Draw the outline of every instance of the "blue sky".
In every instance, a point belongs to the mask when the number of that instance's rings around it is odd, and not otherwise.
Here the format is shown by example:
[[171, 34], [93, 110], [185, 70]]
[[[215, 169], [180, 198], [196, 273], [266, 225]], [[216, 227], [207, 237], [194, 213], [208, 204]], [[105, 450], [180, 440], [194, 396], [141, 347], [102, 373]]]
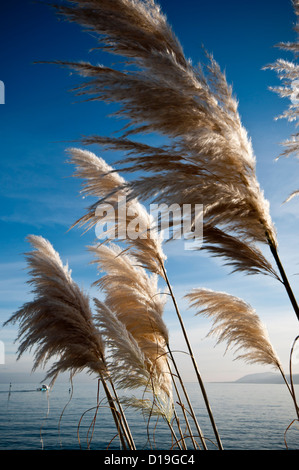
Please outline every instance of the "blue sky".
[[[76, 61], [85, 60], [107, 64], [116, 59], [95, 51], [90, 51], [95, 45], [94, 37], [82, 32], [79, 26], [57, 20], [51, 8], [41, 2], [25, 0], [1, 4], [0, 33], [0, 78], [5, 84], [5, 104], [0, 106], [0, 195], [1, 199], [0, 230], [0, 323], [4, 321], [30, 297], [23, 254], [29, 247], [25, 239], [28, 234], [41, 235], [48, 239], [60, 253], [63, 260], [69, 262], [75, 280], [94, 295], [90, 285], [96, 278], [95, 268], [89, 265], [90, 258], [84, 247], [95, 239], [94, 232], [83, 236], [80, 230], [67, 231], [70, 225], [82, 215], [88, 203], [79, 197], [80, 182], [70, 177], [73, 169], [65, 163], [66, 158], [65, 149], [82, 136], [92, 134], [109, 135], [120, 127], [119, 123], [108, 117], [113, 107], [98, 103], [85, 103], [68, 91], [80, 82], [79, 78], [56, 66], [33, 63], [37, 61], [66, 60]], [[239, 101], [239, 109], [243, 123], [251, 137], [257, 160], [257, 175], [266, 197], [271, 202], [271, 214], [277, 228], [281, 257], [291, 280], [295, 293], [298, 289], [299, 238], [298, 199], [282, 206], [282, 202], [291, 191], [299, 187], [297, 162], [293, 159], [273, 161], [282, 149], [279, 143], [289, 137], [294, 127], [286, 122], [273, 120], [289, 105], [267, 89], [278, 82], [275, 74], [261, 68], [281, 56], [291, 60], [289, 55], [273, 47], [277, 42], [295, 39], [292, 29], [295, 19], [290, 0], [254, 0], [242, 2], [235, 0], [207, 2], [200, 0], [161, 0], [161, 5], [183, 46], [186, 55], [196, 64], [202, 57], [201, 44], [211, 53], [225, 71]], [[214, 347], [215, 339], [205, 339], [210, 323], [195, 316], [188, 308], [182, 296], [194, 287], [207, 287], [237, 295], [251, 303], [267, 326], [272, 342], [286, 368], [291, 344], [298, 330], [298, 324], [282, 286], [262, 276], [248, 277], [236, 274], [230, 275], [220, 262], [200, 253], [195, 255], [180, 249], [179, 241], [165, 247], [168, 258], [167, 269], [184, 318], [203, 378], [207, 380], [234, 380], [245, 374], [267, 371], [264, 367], [247, 365], [234, 360], [231, 353], [224, 354], [225, 346]], [[17, 326], [0, 329], [0, 340], [5, 343], [6, 357], [5, 365], [0, 365], [0, 374], [6, 372], [31, 371], [31, 358], [26, 356], [16, 364], [15, 358]], [[171, 304], [167, 304], [165, 316], [173, 343], [181, 349], [185, 349]], [[192, 380], [191, 368], [184, 362], [186, 378]], [[113, 154], [104, 154], [109, 163], [113, 164]], [[182, 353], [180, 360], [185, 362], [186, 358]]]

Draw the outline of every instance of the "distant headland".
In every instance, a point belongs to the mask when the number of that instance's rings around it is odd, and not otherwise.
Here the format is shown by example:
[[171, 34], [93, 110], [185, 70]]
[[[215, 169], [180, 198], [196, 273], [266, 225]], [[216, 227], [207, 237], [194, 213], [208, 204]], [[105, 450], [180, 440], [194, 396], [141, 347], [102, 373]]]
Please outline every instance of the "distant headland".
[[[269, 372], [265, 373], [258, 373], [246, 375], [235, 381], [233, 382], [236, 383], [240, 383], [271, 384], [283, 384], [284, 382], [282, 376], [279, 374]], [[299, 384], [299, 374], [294, 374], [293, 377], [293, 383], [295, 384]], [[290, 375], [286, 374], [286, 377], [289, 382], [289, 376]]]

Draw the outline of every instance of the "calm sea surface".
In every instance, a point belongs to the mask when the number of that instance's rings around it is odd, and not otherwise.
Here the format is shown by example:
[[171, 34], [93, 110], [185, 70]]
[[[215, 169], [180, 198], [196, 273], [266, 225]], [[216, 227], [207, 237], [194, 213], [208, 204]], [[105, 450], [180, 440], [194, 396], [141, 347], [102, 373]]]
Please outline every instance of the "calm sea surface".
[[[0, 384], [0, 450], [22, 450], [85, 449], [89, 448], [93, 450], [110, 448], [111, 449], [120, 449], [119, 441], [115, 437], [115, 431], [109, 410], [104, 401], [97, 410], [97, 382], [74, 383], [73, 394], [69, 389], [69, 383], [57, 383], [50, 392], [39, 392], [33, 384], [12, 384], [9, 394], [9, 384]], [[296, 417], [293, 404], [285, 386], [277, 384], [273, 385], [225, 383], [207, 383], [206, 387], [214, 416], [223, 445], [226, 450], [281, 450], [286, 449], [284, 438], [286, 429]], [[128, 410], [126, 414], [138, 449], [170, 449], [172, 444], [168, 427], [161, 420], [157, 423], [154, 417], [148, 429], [146, 419], [138, 412]], [[214, 448], [215, 439], [201, 398], [196, 384], [188, 384], [189, 393], [202, 431], [206, 438], [210, 449]], [[295, 422], [286, 435], [288, 449], [299, 450], [299, 430]], [[93, 427], [96, 410], [97, 411], [95, 425]]]

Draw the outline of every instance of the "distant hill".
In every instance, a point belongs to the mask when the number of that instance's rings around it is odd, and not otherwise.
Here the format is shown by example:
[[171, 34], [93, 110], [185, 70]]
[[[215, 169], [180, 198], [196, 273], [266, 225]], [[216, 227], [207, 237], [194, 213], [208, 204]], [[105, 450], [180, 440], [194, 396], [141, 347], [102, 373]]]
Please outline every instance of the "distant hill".
[[[283, 384], [284, 382], [282, 376], [279, 374], [269, 372], [265, 373], [261, 373], [253, 374], [246, 375], [235, 381], [235, 383], [240, 383], [271, 384]], [[295, 384], [299, 384], [299, 374], [294, 374], [293, 377], [293, 383]], [[287, 379], [289, 380], [289, 375], [286, 374]]]

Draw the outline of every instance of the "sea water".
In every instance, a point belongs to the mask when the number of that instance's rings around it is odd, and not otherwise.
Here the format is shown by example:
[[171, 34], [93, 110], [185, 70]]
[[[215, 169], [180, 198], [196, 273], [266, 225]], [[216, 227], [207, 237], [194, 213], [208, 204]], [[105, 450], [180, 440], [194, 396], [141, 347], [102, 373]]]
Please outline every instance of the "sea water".
[[[97, 382], [90, 381], [85, 383], [75, 383], [72, 390], [69, 383], [56, 383], [50, 392], [37, 391], [33, 384], [0, 384], [0, 450], [50, 450], [89, 449], [93, 450], [120, 449], [120, 445], [110, 411], [100, 389], [99, 396]], [[289, 393], [283, 384], [206, 383], [206, 388], [213, 414], [224, 449], [229, 450], [299, 450], [299, 430], [297, 426], [295, 410]], [[126, 415], [138, 449], [171, 449], [174, 444], [167, 425], [160, 419], [152, 416], [150, 420], [139, 411], [128, 409]], [[187, 384], [190, 397], [202, 432], [210, 449], [215, 449], [215, 437], [197, 384]]]

